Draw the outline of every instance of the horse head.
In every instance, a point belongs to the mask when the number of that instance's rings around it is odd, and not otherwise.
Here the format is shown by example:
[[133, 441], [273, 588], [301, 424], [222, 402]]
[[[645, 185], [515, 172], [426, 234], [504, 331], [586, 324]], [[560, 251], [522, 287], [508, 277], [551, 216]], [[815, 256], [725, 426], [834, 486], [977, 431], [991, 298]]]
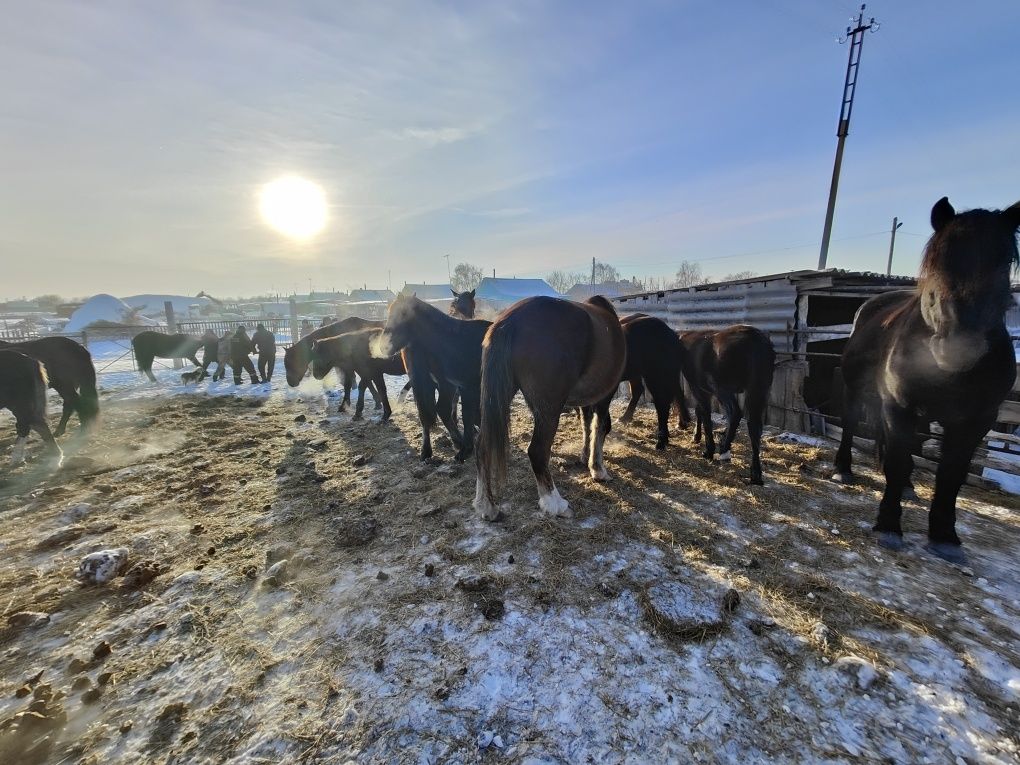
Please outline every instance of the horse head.
[[988, 333], [1002, 325], [1004, 313], [1011, 306], [1010, 275], [1019, 262], [1016, 234], [1020, 223], [1020, 201], [1004, 211], [978, 209], [957, 213], [944, 196], [931, 210], [931, 224], [934, 232], [925, 247], [918, 283], [922, 319], [932, 332], [929, 347], [938, 367], [948, 371], [962, 371], [973, 367], [988, 349]]
[[305, 376], [312, 358], [309, 343], [300, 341], [285, 348], [284, 355], [284, 364], [288, 386], [297, 387]]
[[414, 295], [405, 295], [401, 294], [389, 305], [386, 322], [382, 332], [371, 343], [371, 354], [377, 358], [390, 358], [411, 343], [411, 329], [418, 306], [422, 302]]
[[471, 319], [475, 318], [476, 303], [475, 300], [475, 289], [458, 293], [452, 289], [450, 290], [454, 297], [450, 307], [450, 315], [457, 316], [467, 319]]

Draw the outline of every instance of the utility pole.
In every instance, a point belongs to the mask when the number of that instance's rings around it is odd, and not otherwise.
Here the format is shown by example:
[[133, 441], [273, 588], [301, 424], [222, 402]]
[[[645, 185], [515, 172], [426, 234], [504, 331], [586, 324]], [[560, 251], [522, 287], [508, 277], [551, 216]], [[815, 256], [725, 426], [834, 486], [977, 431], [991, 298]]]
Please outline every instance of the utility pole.
[[864, 11], [866, 7], [863, 3], [853, 28], [848, 26], [845, 35], [839, 42], [851, 41], [837, 133], [838, 140], [829, 195], [818, 266], [819, 270], [826, 268], [826, 264], [831, 234], [836, 197], [845, 142], [849, 128], [863, 43], [864, 33], [870, 30], [877, 30], [879, 26], [872, 17], [868, 22], [864, 23]]
[[591, 290], [591, 296], [595, 296], [595, 278], [596, 260], [594, 256], [592, 259]]
[[893, 258], [895, 243], [897, 229], [903, 225], [902, 222], [899, 222], [897, 217], [894, 217], [892, 222], [891, 237], [888, 260], [887, 267], [887, 276], [891, 276], [891, 269]]
[[452, 278], [450, 268], [450, 254], [446, 254], [445, 257], [447, 263], [448, 277], [448, 282], [452, 283]]

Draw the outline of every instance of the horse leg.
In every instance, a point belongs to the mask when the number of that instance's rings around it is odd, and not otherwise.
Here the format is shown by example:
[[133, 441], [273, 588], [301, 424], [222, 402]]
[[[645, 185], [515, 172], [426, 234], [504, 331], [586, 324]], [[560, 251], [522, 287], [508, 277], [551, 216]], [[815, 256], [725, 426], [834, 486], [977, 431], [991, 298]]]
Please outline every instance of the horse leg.
[[361, 420], [364, 406], [364, 402], [365, 392], [368, 386], [369, 380], [363, 376], [359, 376], [358, 393], [359, 397], [356, 406], [354, 415], [351, 420]]
[[760, 456], [760, 447], [766, 404], [765, 400], [761, 400], [749, 393], [745, 399], [746, 409], [745, 414], [751, 450], [750, 483], [754, 485], [764, 485]]
[[52, 434], [56, 437], [60, 437], [65, 433], [67, 424], [70, 418], [71, 414], [78, 410], [79, 402], [79, 397], [73, 388], [69, 388], [62, 386], [57, 392], [62, 398], [62, 413], [61, 418], [56, 429]]
[[742, 412], [736, 395], [730, 392], [722, 393], [719, 397], [727, 416], [727, 427], [722, 442], [719, 447], [719, 460], [728, 461], [732, 459], [731, 447], [742, 417]]
[[338, 408], [338, 412], [344, 412], [346, 408], [351, 402], [350, 394], [354, 383], [354, 372], [351, 370], [343, 370], [341, 375], [342, 377], [342, 383], [344, 390], [344, 395]]
[[152, 371], [152, 365], [154, 361], [154, 358], [147, 358], [141, 360], [139, 363], [141, 370], [148, 378], [152, 383], [157, 381]]
[[594, 415], [594, 407], [590, 406], [578, 408], [578, 415], [583, 431], [583, 444], [580, 459], [581, 465], [587, 465], [588, 463], [591, 450], [591, 434], [590, 430]]
[[47, 449], [55, 458], [56, 462], [55, 467], [60, 467], [63, 460], [63, 454], [52, 434], [44, 417], [41, 415], [31, 422], [31, 426], [40, 436], [47, 445]]
[[12, 468], [25, 462], [25, 448], [32, 425], [31, 415], [23, 412], [16, 412], [16, 429], [17, 437], [12, 452], [10, 464]]
[[852, 468], [852, 453], [853, 439], [862, 409], [862, 398], [860, 392], [854, 386], [844, 385], [844, 402], [842, 422], [842, 433], [839, 447], [834, 462], [834, 472], [831, 479], [844, 484], [850, 483], [853, 479]]
[[[610, 409], [611, 395], [594, 406], [593, 441], [589, 469], [592, 479], [599, 482], [609, 481], [611, 477], [605, 468], [603, 457], [603, 450], [605, 438], [611, 431]], [[665, 411], [668, 418], [668, 405]]]
[[987, 430], [994, 423], [982, 422], [976, 426], [970, 422], [964, 425], [954, 424], [945, 427], [942, 444], [942, 452], [936, 475], [934, 495], [929, 515], [929, 541], [926, 547], [932, 553], [950, 562], [961, 564], [967, 562], [955, 529], [957, 496], [965, 480], [973, 454]]
[[463, 421], [463, 434], [461, 448], [455, 456], [456, 461], [463, 462], [474, 453], [474, 446], [475, 430], [480, 422], [480, 391], [470, 390], [463, 390], [461, 394]]
[[381, 421], [386, 422], [392, 414], [392, 410], [389, 402], [383, 373], [379, 372], [372, 380], [381, 398], [381, 402], [383, 413]]
[[534, 428], [528, 451], [528, 456], [535, 476], [539, 497], [539, 506], [542, 511], [553, 516], [564, 517], [571, 517], [572, 513], [566, 500], [559, 494], [549, 470], [549, 461], [553, 443], [563, 407], [562, 403], [545, 411], [532, 408]]
[[704, 436], [705, 442], [702, 455], [705, 459], [712, 460], [715, 452], [715, 448], [713, 426], [711, 416], [711, 395], [706, 391], [698, 391], [696, 394], [696, 417]]
[[620, 423], [627, 423], [631, 422], [640, 398], [644, 392], [644, 387], [641, 376], [638, 376], [629, 381], [631, 393], [631, 399], [624, 414], [620, 419]]
[[886, 449], [882, 466], [886, 481], [883, 497], [880, 503], [877, 521], [872, 530], [879, 532], [879, 544], [894, 550], [902, 549], [903, 544], [902, 537], [901, 518], [902, 512], [901, 499], [904, 486], [909, 477], [912, 466], [910, 451], [914, 438], [915, 414], [890, 402], [883, 402], [883, 427], [885, 435]]
[[[463, 447], [464, 436], [457, 425], [456, 408], [458, 397], [457, 390], [447, 382], [437, 383], [438, 393], [438, 400], [434, 405], [439, 416], [450, 436], [452, 443], [458, 451]], [[434, 399], [434, 391], [430, 390], [428, 394], [430, 399]], [[415, 392], [415, 399], [418, 399], [418, 392]]]
[[398, 395], [397, 403], [403, 403], [406, 399], [408, 394], [412, 387], [410, 379], [403, 387]]

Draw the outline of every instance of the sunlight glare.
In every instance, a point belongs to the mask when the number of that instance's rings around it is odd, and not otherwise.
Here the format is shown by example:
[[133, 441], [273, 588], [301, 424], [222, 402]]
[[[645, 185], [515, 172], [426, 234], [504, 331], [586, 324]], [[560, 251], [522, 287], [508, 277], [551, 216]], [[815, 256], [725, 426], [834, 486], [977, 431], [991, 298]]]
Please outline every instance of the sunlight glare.
[[265, 184], [261, 189], [259, 195], [259, 209], [264, 222], [280, 233], [293, 239], [304, 240], [315, 236], [325, 228], [327, 214], [325, 193], [319, 185], [309, 180], [296, 176], [284, 176]]

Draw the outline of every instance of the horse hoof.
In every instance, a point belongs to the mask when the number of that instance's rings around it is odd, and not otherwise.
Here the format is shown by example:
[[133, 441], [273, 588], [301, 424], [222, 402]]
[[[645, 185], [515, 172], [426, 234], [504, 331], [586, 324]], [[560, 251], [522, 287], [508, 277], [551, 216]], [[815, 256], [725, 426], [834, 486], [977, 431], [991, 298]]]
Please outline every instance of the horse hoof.
[[916, 501], [921, 501], [913, 486], [907, 486], [902, 492], [901, 496], [901, 500]]
[[853, 483], [853, 475], [849, 471], [845, 472], [836, 471], [832, 475], [830, 479], [841, 484], [846, 485]]
[[659, 440], [661, 441], [657, 441], [656, 446], [655, 445], [656, 450], [664, 450], [667, 448], [668, 442], [664, 440]]
[[604, 468], [599, 470], [591, 470], [590, 473], [592, 480], [603, 483], [608, 482], [612, 480], [611, 476]]
[[363, 419], [363, 416], [360, 414], [356, 414], [352, 416], [352, 421], [358, 421]]
[[719, 461], [732, 461], [732, 456], [731, 452], [727, 450], [728, 451], [722, 452], [717, 456]]
[[570, 518], [573, 514], [569, 507], [569, 503], [559, 494], [558, 490], [554, 488], [552, 492], [548, 494], [540, 496], [539, 501], [539, 506], [542, 511], [552, 516], [557, 517]]
[[750, 485], [764, 486], [764, 482], [762, 477], [758, 476], [759, 477], [752, 477], [748, 480]]
[[702, 457], [708, 461], [712, 461], [714, 456], [713, 452], [703, 451], [702, 453]]
[[960, 565], [966, 565], [968, 560], [961, 545], [957, 544], [942, 542], [930, 542], [924, 546], [926, 551], [950, 563]]
[[879, 545], [890, 550], [899, 551], [903, 549], [904, 545], [902, 534], [896, 532], [886, 531], [879, 531], [877, 541]]

